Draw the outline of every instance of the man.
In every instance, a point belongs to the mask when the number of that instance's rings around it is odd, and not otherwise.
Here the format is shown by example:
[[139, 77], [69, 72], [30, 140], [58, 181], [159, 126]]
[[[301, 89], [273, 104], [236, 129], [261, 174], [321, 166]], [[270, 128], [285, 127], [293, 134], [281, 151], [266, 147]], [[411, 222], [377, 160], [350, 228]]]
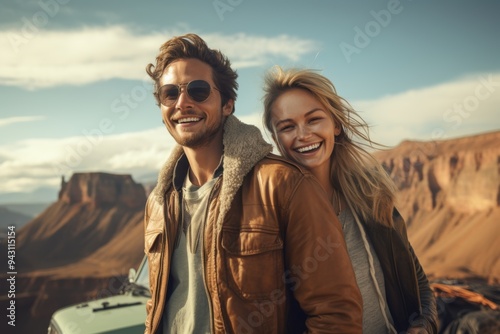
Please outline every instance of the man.
[[189, 34], [173, 38], [162, 45], [155, 65], [149, 64], [146, 70], [155, 82], [155, 96], [160, 106], [164, 125], [178, 144], [160, 172], [157, 185], [149, 197], [145, 215], [145, 251], [149, 260], [151, 299], [147, 305], [146, 333], [278, 333], [307, 331], [311, 333], [361, 333], [361, 299], [338, 221], [323, 217], [334, 217], [332, 206], [311, 174], [279, 157], [270, 154], [272, 146], [264, 141], [258, 129], [240, 122], [233, 116], [237, 85], [237, 73], [231, 69], [229, 60], [218, 50], [209, 49], [200, 36]]

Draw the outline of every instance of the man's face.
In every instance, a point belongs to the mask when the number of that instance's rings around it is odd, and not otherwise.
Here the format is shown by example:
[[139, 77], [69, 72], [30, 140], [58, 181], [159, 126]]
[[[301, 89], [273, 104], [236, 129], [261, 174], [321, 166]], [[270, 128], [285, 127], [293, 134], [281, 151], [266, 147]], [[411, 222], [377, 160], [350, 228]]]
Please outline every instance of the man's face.
[[[168, 106], [160, 104], [163, 120], [169, 132], [179, 145], [186, 147], [193, 148], [207, 147], [213, 144], [222, 144], [222, 138], [223, 124], [226, 117], [232, 113], [233, 100], [228, 101], [225, 106], [221, 106], [221, 97], [220, 92], [216, 89], [212, 77], [212, 70], [209, 65], [197, 59], [179, 59], [169, 65], [165, 70], [160, 80], [160, 87], [167, 84], [182, 85], [180, 93], [177, 99]], [[195, 101], [187, 92], [187, 88], [186, 84], [195, 80], [204, 80], [212, 87], [209, 95], [207, 99], [201, 102]]]

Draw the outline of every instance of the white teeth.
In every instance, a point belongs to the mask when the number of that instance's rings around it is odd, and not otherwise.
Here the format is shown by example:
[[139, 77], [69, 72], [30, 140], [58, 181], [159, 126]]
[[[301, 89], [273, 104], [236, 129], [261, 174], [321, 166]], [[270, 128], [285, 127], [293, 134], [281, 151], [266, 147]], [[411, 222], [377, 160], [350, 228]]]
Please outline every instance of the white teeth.
[[179, 124], [192, 122], [196, 122], [200, 120], [202, 118], [194, 117], [187, 117], [189, 118], [184, 118], [180, 119], [177, 121]]
[[320, 145], [320, 143], [315, 143], [317, 144], [313, 144], [305, 147], [297, 148], [296, 150], [301, 153], [303, 153], [309, 151], [310, 151], [319, 147]]

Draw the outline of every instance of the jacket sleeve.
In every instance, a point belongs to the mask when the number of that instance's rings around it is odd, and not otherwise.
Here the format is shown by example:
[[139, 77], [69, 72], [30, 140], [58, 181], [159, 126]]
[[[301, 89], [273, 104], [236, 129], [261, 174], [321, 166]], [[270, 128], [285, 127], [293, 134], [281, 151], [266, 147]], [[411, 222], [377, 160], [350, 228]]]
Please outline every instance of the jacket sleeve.
[[412, 322], [414, 327], [424, 327], [429, 334], [435, 334], [438, 332], [437, 325], [437, 319], [438, 317], [436, 305], [436, 301], [425, 273], [417, 258], [411, 245], [409, 243], [409, 250], [413, 259], [415, 266], [417, 277], [419, 290], [420, 294], [420, 298], [422, 309], [422, 314]]
[[285, 231], [285, 248], [286, 264], [285, 279], [306, 316], [307, 333], [362, 333], [362, 299], [356, 281], [339, 222], [323, 190], [317, 181], [310, 175], [306, 174], [293, 191], [286, 206], [285, 213], [286, 226]]
[[417, 278], [421, 307], [421, 315], [412, 320], [412, 327], [423, 327], [430, 334], [436, 334], [438, 330], [437, 325], [437, 319], [438, 317], [435, 298], [426, 275], [409, 241], [407, 233], [406, 224], [400, 214], [396, 209], [394, 218], [396, 227], [401, 236], [408, 245], [408, 249], [414, 263]]

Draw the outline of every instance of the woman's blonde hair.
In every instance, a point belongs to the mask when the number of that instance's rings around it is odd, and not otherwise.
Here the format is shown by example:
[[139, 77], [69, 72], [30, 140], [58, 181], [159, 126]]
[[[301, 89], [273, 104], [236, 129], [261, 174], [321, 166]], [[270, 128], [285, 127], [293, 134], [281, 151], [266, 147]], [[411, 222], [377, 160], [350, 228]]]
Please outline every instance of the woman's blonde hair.
[[[338, 95], [334, 86], [330, 80], [313, 70], [303, 69], [291, 69], [285, 70], [276, 66], [273, 71], [268, 72], [265, 78], [264, 112], [263, 119], [265, 126], [277, 141], [272, 123], [272, 110], [273, 104], [280, 95], [289, 90], [295, 88], [303, 89], [311, 93], [332, 114], [335, 124], [341, 126], [341, 133], [335, 137], [335, 148], [330, 159], [330, 179], [334, 188], [358, 214], [366, 221], [373, 220], [387, 226], [393, 226], [392, 216], [395, 203], [395, 196], [396, 188], [393, 182], [378, 161], [367, 151], [367, 147], [381, 146], [370, 139], [368, 125], [350, 105], [347, 101]], [[279, 145], [277, 145], [283, 155]]]

